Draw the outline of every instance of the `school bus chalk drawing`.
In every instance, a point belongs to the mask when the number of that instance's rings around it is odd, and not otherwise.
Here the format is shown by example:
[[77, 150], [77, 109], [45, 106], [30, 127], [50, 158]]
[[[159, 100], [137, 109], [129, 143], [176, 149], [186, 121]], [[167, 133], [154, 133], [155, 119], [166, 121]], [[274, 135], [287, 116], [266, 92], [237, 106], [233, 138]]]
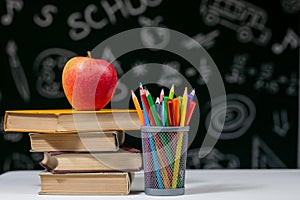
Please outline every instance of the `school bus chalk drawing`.
[[214, 26], [218, 24], [233, 30], [237, 32], [237, 39], [241, 42], [253, 42], [259, 45], [266, 45], [269, 41], [271, 37], [271, 30], [264, 26], [268, 18], [267, 13], [262, 9], [254, 5], [244, 1], [238, 0], [203, 0], [200, 6], [200, 13], [202, 14], [204, 23], [210, 26]]

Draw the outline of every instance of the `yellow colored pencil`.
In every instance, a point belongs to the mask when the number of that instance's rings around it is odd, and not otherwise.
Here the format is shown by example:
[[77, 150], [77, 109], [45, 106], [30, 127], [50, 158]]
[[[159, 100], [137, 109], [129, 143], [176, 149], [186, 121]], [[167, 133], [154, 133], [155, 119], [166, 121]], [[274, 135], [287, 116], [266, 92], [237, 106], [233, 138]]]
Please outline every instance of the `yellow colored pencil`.
[[[180, 161], [182, 145], [183, 137], [183, 133], [181, 132], [179, 132], [179, 138], [176, 149], [175, 160], [174, 167], [172, 184], [172, 188], [175, 189], [177, 185], [177, 183], [179, 172]], [[180, 126], [185, 126], [185, 122], [186, 110], [188, 98], [187, 91], [187, 87], [185, 87], [184, 93], [182, 99], [181, 109], [181, 113]]]
[[144, 120], [143, 113], [141, 109], [140, 105], [136, 96], [134, 92], [131, 90], [132, 98], [134, 104], [137, 111], [137, 112], [140, 122], [141, 127], [143, 124], [144, 126]]
[[188, 98], [187, 91], [187, 87], [185, 87], [184, 93], [182, 97], [181, 110], [180, 125], [180, 126], [184, 126], [185, 124], [186, 111]]

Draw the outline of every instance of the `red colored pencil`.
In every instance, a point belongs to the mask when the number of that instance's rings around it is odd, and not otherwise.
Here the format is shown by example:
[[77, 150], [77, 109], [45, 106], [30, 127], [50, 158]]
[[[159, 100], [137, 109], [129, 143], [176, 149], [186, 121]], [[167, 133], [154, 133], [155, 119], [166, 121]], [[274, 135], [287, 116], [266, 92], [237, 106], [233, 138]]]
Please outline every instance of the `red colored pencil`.
[[145, 107], [148, 117], [149, 121], [151, 126], [155, 126], [155, 122], [151, 113], [150, 109], [146, 96], [146, 90], [143, 89], [141, 92], [141, 99]]
[[187, 110], [185, 122], [186, 127], [188, 125], [191, 119], [194, 109], [196, 105], [195, 101], [191, 100], [189, 104], [189, 106]]

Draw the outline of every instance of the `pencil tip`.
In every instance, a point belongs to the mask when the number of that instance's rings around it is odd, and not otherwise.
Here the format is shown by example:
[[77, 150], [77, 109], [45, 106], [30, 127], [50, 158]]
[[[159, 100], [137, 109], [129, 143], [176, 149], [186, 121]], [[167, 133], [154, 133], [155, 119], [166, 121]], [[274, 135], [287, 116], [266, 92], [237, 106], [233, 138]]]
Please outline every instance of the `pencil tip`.
[[159, 97], [157, 97], [155, 103], [160, 103], [160, 101]]
[[170, 91], [174, 91], [174, 84], [172, 84], [171, 87]]
[[192, 95], [195, 95], [195, 87], [191, 92]]
[[133, 96], [135, 96], [135, 94], [133, 90], [131, 90], [132, 97]]
[[151, 93], [146, 89], [144, 90], [146, 95], [147, 96]]

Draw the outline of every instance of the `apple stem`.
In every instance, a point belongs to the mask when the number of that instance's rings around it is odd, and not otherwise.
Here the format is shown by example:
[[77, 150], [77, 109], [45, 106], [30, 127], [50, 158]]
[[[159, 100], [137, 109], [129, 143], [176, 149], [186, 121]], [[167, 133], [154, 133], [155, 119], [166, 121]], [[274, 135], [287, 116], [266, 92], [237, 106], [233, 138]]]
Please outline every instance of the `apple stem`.
[[91, 53], [90, 51], [87, 51], [87, 54], [88, 58], [92, 58]]

